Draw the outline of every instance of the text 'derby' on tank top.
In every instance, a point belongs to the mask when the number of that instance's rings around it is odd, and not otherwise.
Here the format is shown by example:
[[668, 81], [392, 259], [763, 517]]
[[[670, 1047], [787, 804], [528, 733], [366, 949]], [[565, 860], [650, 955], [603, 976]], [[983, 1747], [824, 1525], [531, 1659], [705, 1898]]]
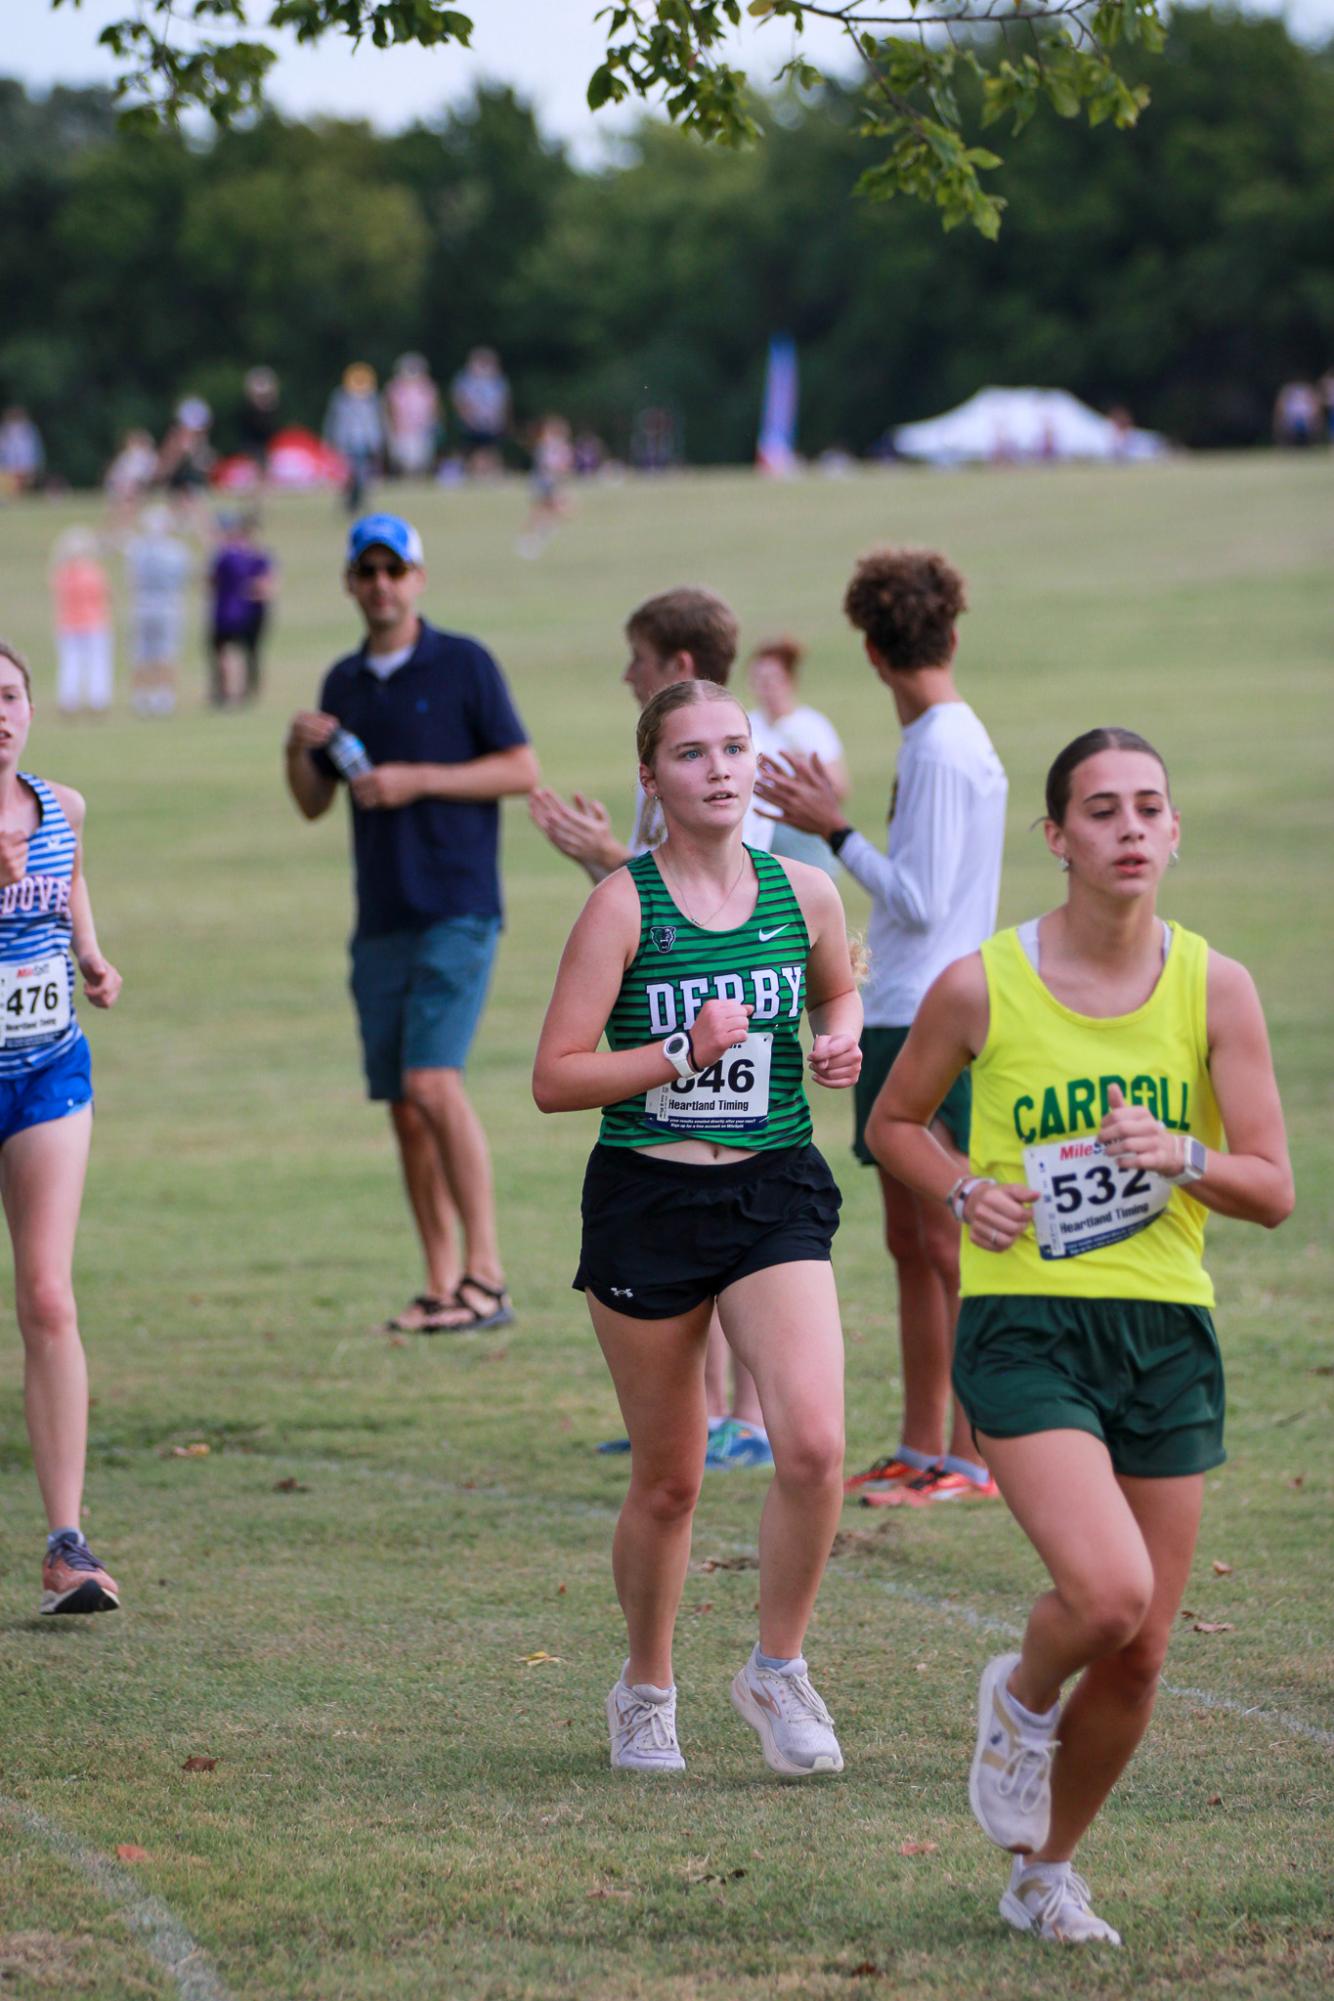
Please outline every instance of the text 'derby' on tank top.
[[747, 847], [759, 881], [756, 905], [746, 923], [722, 932], [695, 926], [674, 904], [651, 852], [626, 864], [641, 897], [640, 943], [607, 1023], [606, 1039], [613, 1050], [641, 1047], [690, 1026], [707, 1000], [725, 998], [753, 1007], [745, 1041], [696, 1078], [674, 1081], [605, 1108], [599, 1138], [603, 1146], [648, 1147], [696, 1136], [741, 1149], [769, 1150], [806, 1144], [812, 1123], [803, 1087], [803, 1056], [799, 1037], [809, 939], [801, 907], [781, 863], [763, 851]]

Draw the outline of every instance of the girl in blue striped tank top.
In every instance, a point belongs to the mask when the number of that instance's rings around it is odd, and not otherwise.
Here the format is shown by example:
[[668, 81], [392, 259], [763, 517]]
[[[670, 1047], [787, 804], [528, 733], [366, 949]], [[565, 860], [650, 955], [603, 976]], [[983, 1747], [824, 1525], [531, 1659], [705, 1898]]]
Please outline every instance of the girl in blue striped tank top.
[[82, 862], [83, 797], [19, 769], [33, 714], [29, 673], [20, 655], [0, 640], [0, 1177], [13, 1252], [16, 1312], [25, 1348], [25, 1414], [49, 1530], [42, 1579], [41, 1612], [81, 1613], [118, 1608], [118, 1586], [88, 1549], [80, 1528], [88, 1407], [87, 1375], [72, 1285], [73, 1252], [91, 1136], [92, 1094], [88, 1046], [74, 1014], [75, 964], [83, 977], [85, 996], [94, 1007], [114, 1006], [122, 980], [99, 949]]
[[705, 1351], [715, 1301], [729, 1344], [754, 1375], [775, 1464], [762, 1518], [760, 1642], [732, 1682], [732, 1704], [757, 1733], [769, 1768], [794, 1779], [843, 1769], [832, 1719], [810, 1681], [801, 1647], [842, 1505], [842, 1338], [830, 1254], [840, 1196], [811, 1139], [798, 1028], [804, 1010], [813, 1031], [808, 1074], [823, 1087], [850, 1088], [859, 1072], [861, 1013], [839, 894], [822, 871], [745, 846], [741, 831], [756, 769], [748, 722], [739, 704], [714, 682], [685, 679], [666, 688], [645, 706], [639, 725], [640, 784], [660, 803], [668, 834], [659, 848], [609, 875], [593, 892], [567, 946], [537, 1052], [533, 1092], [543, 1111], [603, 1108], [602, 1130], [584, 1178], [582, 1252], [577, 1276], [616, 1389], [631, 1444], [631, 1481], [613, 1543], [613, 1570], [628, 1629], [629, 1658], [607, 1701], [613, 1768], [666, 1773], [681, 1771], [670, 1651], [706, 1450]]

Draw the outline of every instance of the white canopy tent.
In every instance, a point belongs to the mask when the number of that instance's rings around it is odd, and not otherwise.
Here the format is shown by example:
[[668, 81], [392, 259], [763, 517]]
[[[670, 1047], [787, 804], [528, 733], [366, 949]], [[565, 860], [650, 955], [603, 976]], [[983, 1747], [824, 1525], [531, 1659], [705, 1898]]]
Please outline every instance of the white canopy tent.
[[978, 392], [954, 410], [935, 418], [898, 427], [891, 433], [896, 451], [902, 456], [945, 466], [981, 461], [1145, 460], [1163, 456], [1169, 447], [1162, 437], [1103, 416], [1063, 390], [989, 387]]

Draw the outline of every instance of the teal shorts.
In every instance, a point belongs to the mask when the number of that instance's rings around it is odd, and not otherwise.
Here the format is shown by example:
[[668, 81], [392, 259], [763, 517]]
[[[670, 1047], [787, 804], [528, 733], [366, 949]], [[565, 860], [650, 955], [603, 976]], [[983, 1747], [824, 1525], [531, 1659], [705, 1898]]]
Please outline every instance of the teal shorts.
[[395, 1102], [403, 1098], [403, 1074], [410, 1069], [464, 1069], [482, 1010], [500, 930], [499, 918], [461, 916], [440, 920], [420, 930], [353, 938], [351, 949], [351, 985], [361, 1036], [369, 1099]]
[[[863, 1057], [862, 1071], [854, 1088], [855, 1131], [852, 1150], [859, 1161], [868, 1165], [878, 1164], [864, 1142], [865, 1129], [872, 1108], [892, 1065], [908, 1036], [909, 1027], [864, 1027], [860, 1040]], [[957, 1150], [966, 1157], [969, 1151], [972, 1093], [971, 1073], [966, 1068], [956, 1080], [935, 1115], [946, 1127]]]
[[953, 1388], [976, 1433], [1005, 1440], [1060, 1428], [1086, 1431], [1106, 1443], [1115, 1472], [1129, 1477], [1158, 1478], [1199, 1474], [1223, 1462], [1224, 1372], [1211, 1314], [1199, 1305], [1148, 1301], [992, 1295], [963, 1300], [955, 1341]]

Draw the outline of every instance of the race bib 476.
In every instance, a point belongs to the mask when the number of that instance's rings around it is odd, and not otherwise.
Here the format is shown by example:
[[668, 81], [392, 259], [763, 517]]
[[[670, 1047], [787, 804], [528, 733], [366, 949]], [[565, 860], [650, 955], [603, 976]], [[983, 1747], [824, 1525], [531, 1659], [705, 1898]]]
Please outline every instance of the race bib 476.
[[65, 953], [56, 953], [29, 963], [0, 965], [0, 1046], [11, 1046], [52, 1036], [67, 1028], [71, 1017], [68, 964]]

